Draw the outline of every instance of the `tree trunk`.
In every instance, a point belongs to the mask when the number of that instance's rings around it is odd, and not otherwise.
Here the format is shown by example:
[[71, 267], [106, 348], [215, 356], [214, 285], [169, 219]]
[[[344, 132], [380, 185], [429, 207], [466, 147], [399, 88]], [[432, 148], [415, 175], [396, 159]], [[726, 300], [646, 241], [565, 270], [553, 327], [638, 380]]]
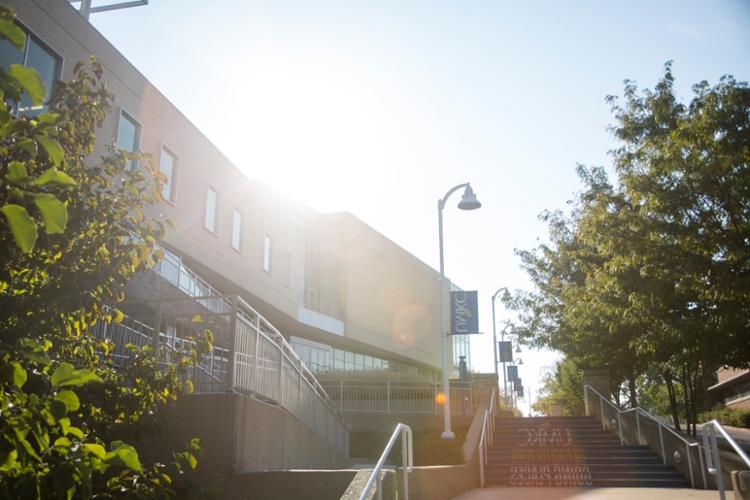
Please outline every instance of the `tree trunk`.
[[629, 379], [630, 405], [631, 408], [635, 408], [638, 406], [636, 386], [636, 381], [634, 373], [631, 371]]
[[671, 371], [669, 369], [665, 369], [662, 374], [668, 391], [670, 410], [675, 430], [680, 431], [679, 412], [678, 406], [673, 383]]

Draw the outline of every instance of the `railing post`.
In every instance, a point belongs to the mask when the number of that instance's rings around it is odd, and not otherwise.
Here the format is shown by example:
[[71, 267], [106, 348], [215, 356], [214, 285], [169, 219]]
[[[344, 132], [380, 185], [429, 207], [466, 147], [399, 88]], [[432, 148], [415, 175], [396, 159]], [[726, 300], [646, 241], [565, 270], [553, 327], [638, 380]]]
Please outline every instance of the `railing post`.
[[617, 417], [618, 423], [618, 429], [620, 440], [621, 445], [624, 445], [624, 439], [622, 429], [621, 417], [621, 413], [618, 409]]
[[690, 473], [691, 488], [695, 489], [694, 473], [693, 471], [691, 454], [689, 445], [686, 442], [686, 449], [688, 461], [688, 465]]
[[667, 463], [664, 442], [663, 437], [662, 424], [658, 422], [659, 436], [660, 442], [661, 452], [663, 459], [663, 464], [666, 465]]
[[283, 406], [283, 399], [284, 395], [283, 390], [284, 376], [284, 354], [282, 349], [276, 346], [279, 354], [278, 373], [277, 385], [278, 397], [277, 401]]
[[154, 356], [158, 364], [159, 356], [159, 339], [161, 323], [161, 319], [162, 303], [157, 301], [157, 305], [154, 318], [153, 332], [152, 345]]
[[403, 480], [404, 496], [404, 500], [408, 500], [409, 495], [408, 482], [408, 469], [409, 465], [407, 455], [407, 450], [408, 446], [407, 441], [407, 436], [406, 432], [402, 428], [401, 432], [402, 442], [402, 472]]
[[602, 424], [602, 429], [606, 431], [604, 414], [603, 409], [603, 399], [600, 395], [599, 397], [600, 403], [600, 417]]
[[256, 316], [255, 329], [255, 348], [253, 354], [253, 360], [254, 374], [252, 383], [252, 387], [248, 388], [259, 394], [260, 392], [260, 379], [259, 381], [260, 373], [260, 358], [259, 354], [260, 344], [261, 339], [259, 321], [259, 317]]
[[390, 414], [390, 381], [386, 381], [386, 389], [387, 403], [386, 414]]
[[235, 373], [236, 367], [235, 363], [236, 359], [237, 329], [238, 303], [238, 295], [233, 295], [231, 303], [232, 311], [229, 324], [230, 336], [230, 341], [228, 357], [226, 388], [231, 391], [235, 385]]
[[591, 415], [590, 411], [588, 393], [588, 385], [584, 385], [584, 397], [585, 413], [586, 417]]
[[640, 410], [636, 407], [635, 413], [637, 428], [638, 441], [638, 445], [641, 445], [641, 432], [640, 427], [639, 414]]
[[[725, 491], [724, 480], [722, 472], [717, 438], [716, 435], [715, 425], [711, 423], [708, 434], [710, 443], [708, 449], [710, 450], [711, 458], [711, 462], [713, 463], [714, 473], [716, 476], [717, 485], [720, 496], [720, 500], [726, 500]], [[701, 432], [706, 432], [703, 428]]]

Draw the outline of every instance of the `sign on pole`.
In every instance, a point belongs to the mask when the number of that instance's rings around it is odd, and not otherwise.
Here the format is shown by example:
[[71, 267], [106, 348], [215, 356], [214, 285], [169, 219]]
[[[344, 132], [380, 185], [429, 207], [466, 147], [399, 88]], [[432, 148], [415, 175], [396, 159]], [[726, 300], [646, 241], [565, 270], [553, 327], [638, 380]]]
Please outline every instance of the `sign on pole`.
[[516, 385], [515, 384], [516, 396], [520, 398], [524, 398], [524, 387], [520, 383]]
[[514, 365], [508, 365], [507, 368], [507, 376], [508, 380], [513, 381], [517, 381], [518, 377], [518, 366]]
[[450, 335], [479, 334], [478, 321], [478, 303], [476, 291], [455, 291], [450, 293], [451, 315], [451, 324]]
[[510, 341], [498, 341], [499, 353], [499, 362], [513, 362], [513, 357], [512, 342]]

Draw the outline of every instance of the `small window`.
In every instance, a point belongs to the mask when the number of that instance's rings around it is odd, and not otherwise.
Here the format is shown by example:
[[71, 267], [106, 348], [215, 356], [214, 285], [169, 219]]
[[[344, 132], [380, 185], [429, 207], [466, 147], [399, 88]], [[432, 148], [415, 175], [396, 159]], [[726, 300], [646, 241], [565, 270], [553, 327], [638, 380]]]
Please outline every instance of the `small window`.
[[232, 237], [231, 244], [234, 249], [241, 252], [243, 248], [242, 242], [243, 230], [243, 218], [242, 213], [237, 210], [238, 209], [233, 209], [232, 222]]
[[23, 93], [20, 105], [16, 110], [15, 105], [13, 111], [23, 115], [36, 116], [47, 111], [49, 101], [55, 80], [59, 78], [62, 64], [59, 56], [34, 36], [27, 33], [25, 47], [19, 51], [9, 40], [0, 40], [0, 63], [6, 70], [12, 64], [22, 64], [37, 71], [46, 89], [42, 105], [32, 106], [27, 94]]
[[270, 274], [272, 267], [272, 240], [267, 234], [264, 238], [263, 259], [263, 270]]
[[204, 224], [205, 228], [214, 233], [217, 233], [217, 215], [218, 193], [211, 187], [209, 187], [207, 193], [206, 199], [205, 214]]
[[167, 178], [161, 193], [163, 199], [175, 204], [177, 187], [177, 158], [172, 152], [165, 147], [162, 146], [159, 164], [159, 171]]
[[[121, 149], [131, 153], [139, 151], [140, 145], [140, 136], [141, 128], [139, 123], [130, 115], [123, 110], [121, 110], [117, 133], [116, 144], [117, 149]], [[135, 169], [138, 163], [132, 159], [129, 164], [131, 169]]]
[[292, 255], [291, 251], [287, 251], [286, 255], [285, 276], [285, 286], [290, 287], [291, 285], [291, 275], [292, 259]]

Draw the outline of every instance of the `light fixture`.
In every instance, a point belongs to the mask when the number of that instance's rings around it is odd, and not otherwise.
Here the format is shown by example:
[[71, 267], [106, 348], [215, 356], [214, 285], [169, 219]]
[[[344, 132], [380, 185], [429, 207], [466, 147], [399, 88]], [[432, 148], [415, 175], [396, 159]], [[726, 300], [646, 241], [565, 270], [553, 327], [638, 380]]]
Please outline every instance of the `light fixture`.
[[461, 200], [458, 205], [458, 208], [462, 210], [474, 210], [480, 208], [481, 204], [477, 198], [473, 190], [469, 184], [467, 184]]

